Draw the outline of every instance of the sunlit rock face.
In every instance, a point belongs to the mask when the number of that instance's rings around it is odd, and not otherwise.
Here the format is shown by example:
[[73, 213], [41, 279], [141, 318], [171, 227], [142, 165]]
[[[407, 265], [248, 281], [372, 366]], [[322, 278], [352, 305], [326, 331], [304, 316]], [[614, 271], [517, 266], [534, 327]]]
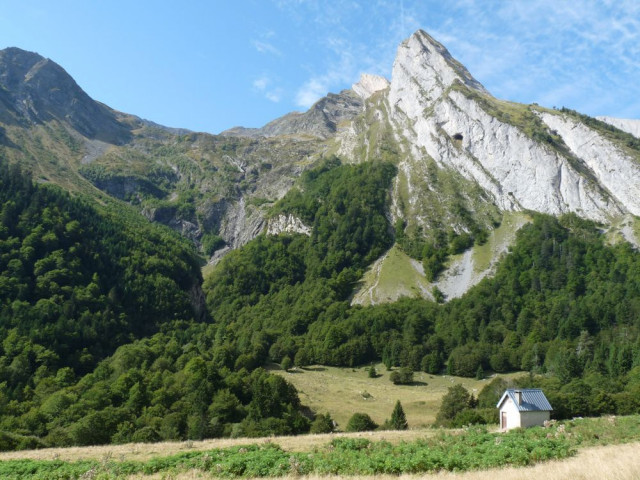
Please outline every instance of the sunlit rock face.
[[[532, 210], [556, 215], [573, 212], [583, 217], [604, 222], [627, 213], [638, 215], [640, 197], [637, 159], [592, 129], [560, 112], [537, 107], [514, 104], [496, 99], [439, 43], [423, 31], [418, 31], [399, 46], [388, 90], [382, 89], [383, 101], [369, 102], [365, 108], [378, 111], [366, 115], [370, 123], [377, 123], [376, 128], [388, 127], [399, 152], [398, 166], [407, 184], [403, 189], [410, 192], [410, 199], [404, 198], [404, 214], [419, 223], [428, 224], [420, 219], [420, 211], [412, 212], [409, 203], [437, 187], [428, 179], [425, 166], [430, 162], [479, 186], [485, 193], [483, 201], [491, 202], [501, 211]], [[340, 153], [356, 161], [363, 161], [362, 137], [367, 139], [362, 122], [354, 121], [353, 126], [342, 132]], [[619, 126], [633, 132], [637, 124], [631, 121], [622, 121]], [[528, 114], [528, 125], [519, 124], [518, 116]], [[537, 137], [526, 129], [532, 126], [545, 135]], [[554, 138], [552, 143], [540, 140], [545, 136]], [[403, 212], [395, 209], [394, 216], [402, 216]], [[480, 200], [476, 198], [470, 202], [477, 205]], [[372, 159], [376, 152], [372, 152], [366, 160]], [[505, 113], [498, 116], [495, 109]]]

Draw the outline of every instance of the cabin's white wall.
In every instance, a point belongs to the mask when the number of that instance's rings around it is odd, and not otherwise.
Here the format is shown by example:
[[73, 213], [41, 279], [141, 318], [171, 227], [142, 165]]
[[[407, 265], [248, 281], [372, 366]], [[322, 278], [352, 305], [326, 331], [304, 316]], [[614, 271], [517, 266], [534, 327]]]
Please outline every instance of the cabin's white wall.
[[550, 419], [550, 412], [546, 411], [531, 411], [527, 412], [520, 412], [520, 417], [521, 427], [543, 426], [544, 422]]
[[[507, 430], [514, 428], [520, 427], [520, 415], [517, 407], [510, 397], [507, 397], [503, 403], [500, 410], [500, 419], [502, 419], [502, 413], [506, 411], [507, 417]], [[501, 427], [505, 427], [501, 425]]]

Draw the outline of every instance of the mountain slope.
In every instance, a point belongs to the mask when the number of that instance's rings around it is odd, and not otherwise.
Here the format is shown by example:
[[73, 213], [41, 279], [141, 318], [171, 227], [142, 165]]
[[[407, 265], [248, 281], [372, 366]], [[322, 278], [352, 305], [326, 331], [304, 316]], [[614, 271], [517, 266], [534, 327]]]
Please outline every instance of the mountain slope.
[[358, 106], [359, 96], [347, 93], [337, 97], [327, 106], [318, 107], [310, 118], [303, 116], [293, 123], [324, 132], [321, 136], [299, 135], [294, 138], [244, 138], [219, 136], [167, 128], [133, 116], [114, 111], [90, 98], [60, 66], [36, 54], [15, 48], [0, 51], [0, 155], [29, 169], [38, 181], [55, 183], [72, 192], [117, 205], [120, 200], [130, 203], [151, 220], [166, 224], [191, 240], [208, 255], [225, 245], [235, 248], [245, 243], [265, 228], [267, 208], [286, 193], [295, 179], [328, 148], [321, 141], [341, 119], [343, 104], [347, 113]]
[[165, 128], [113, 110], [89, 98], [59, 66], [37, 55], [10, 48], [0, 54], [0, 151], [9, 159], [23, 163], [42, 181], [50, 181], [108, 202], [114, 197], [132, 204], [150, 219], [167, 224], [193, 241], [208, 256], [217, 251], [215, 259], [269, 229], [270, 207], [292, 187], [299, 175], [325, 155], [334, 153], [351, 162], [383, 160], [396, 164], [399, 172], [392, 191], [391, 220], [404, 223], [405, 251], [420, 261], [424, 243], [441, 248], [461, 234], [480, 240], [500, 223], [504, 212], [530, 210], [557, 215], [569, 212], [606, 223], [614, 223], [626, 215], [639, 213], [637, 145], [630, 147], [617, 137], [606, 138], [583, 119], [562, 112], [497, 100], [438, 42], [421, 30], [399, 46], [391, 81], [366, 74], [352, 89], [323, 98], [304, 113], [291, 113], [258, 129], [235, 128], [215, 136]]
[[116, 112], [101, 104], [92, 100], [60, 66], [50, 60], [14, 47], [0, 51], [0, 101], [4, 108], [0, 116], [1, 121], [11, 124], [42, 124], [54, 119], [59, 121], [88, 138], [116, 144], [126, 142], [130, 136], [129, 128], [118, 120]]
[[[640, 412], [640, 258], [637, 250], [619, 238], [638, 233], [638, 139], [610, 125], [565, 109], [558, 111], [496, 100], [436, 41], [420, 30], [400, 46], [391, 81], [366, 75], [351, 90], [320, 100], [306, 113], [285, 116], [256, 131], [234, 130], [220, 136], [170, 129], [111, 110], [88, 98], [62, 69], [36, 55], [13, 50], [3, 52], [0, 155], [31, 170], [36, 183], [56, 183], [72, 194], [29, 182], [13, 168], [2, 168], [0, 239], [0, 448], [301, 432], [309, 430], [294, 388], [260, 370], [267, 361], [353, 366], [382, 359], [386, 365], [468, 376], [525, 369], [532, 372], [529, 383], [542, 382], [561, 404], [561, 416]], [[197, 256], [165, 229], [148, 223], [134, 209], [151, 220], [172, 226], [217, 261], [201, 290]], [[206, 294], [207, 323], [191, 307], [201, 303]]]

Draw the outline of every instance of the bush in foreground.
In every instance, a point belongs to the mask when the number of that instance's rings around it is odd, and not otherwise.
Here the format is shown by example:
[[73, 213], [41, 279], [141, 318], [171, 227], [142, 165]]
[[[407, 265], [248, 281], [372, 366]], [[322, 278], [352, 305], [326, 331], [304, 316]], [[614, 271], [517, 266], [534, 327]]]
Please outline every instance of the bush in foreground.
[[281, 477], [303, 475], [347, 475], [412, 474], [440, 471], [466, 471], [511, 465], [523, 466], [546, 460], [564, 458], [573, 454], [571, 442], [576, 436], [547, 436], [548, 430], [540, 428], [514, 431], [506, 434], [492, 434], [481, 428], [474, 428], [457, 435], [442, 434], [434, 438], [395, 445], [382, 441], [374, 442], [361, 438], [336, 438], [327, 447], [313, 452], [289, 452], [272, 443], [240, 446], [203, 452], [184, 452], [176, 455], [144, 461], [112, 461], [85, 460], [76, 462], [17, 460], [0, 462], [0, 478], [10, 480], [31, 478], [42, 479], [46, 478], [71, 479], [90, 475], [94, 478], [126, 478], [136, 475], [166, 476], [196, 470], [210, 473], [218, 477], [237, 478]]

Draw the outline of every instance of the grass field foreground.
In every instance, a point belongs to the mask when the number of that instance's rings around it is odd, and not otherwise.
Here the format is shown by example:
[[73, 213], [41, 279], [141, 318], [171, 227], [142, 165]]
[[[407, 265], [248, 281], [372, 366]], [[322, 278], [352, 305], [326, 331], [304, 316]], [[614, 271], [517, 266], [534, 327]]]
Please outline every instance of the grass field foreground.
[[[375, 439], [388, 432], [377, 432], [378, 437], [336, 436], [329, 442], [320, 442], [304, 451], [289, 451], [284, 449], [279, 439], [246, 440], [246, 445], [202, 451], [192, 450], [173, 455], [155, 457], [145, 461], [119, 460], [111, 456], [98, 460], [82, 460], [71, 462], [60, 460], [37, 460], [38, 451], [23, 452], [23, 460], [6, 460], [0, 462], [0, 479], [65, 479], [202, 478], [222, 477], [229, 478], [248, 478], [333, 475], [363, 477], [374, 475], [393, 475], [475, 471], [471, 476], [459, 478], [484, 479], [482, 471], [499, 467], [528, 466], [544, 462], [544, 466], [553, 465], [548, 461], [572, 457], [578, 449], [615, 445], [604, 454], [623, 452], [616, 462], [618, 466], [610, 475], [604, 469], [611, 467], [603, 455], [594, 461], [593, 470], [561, 478], [639, 478], [633, 476], [640, 468], [640, 461], [636, 453], [640, 436], [640, 415], [625, 417], [609, 417], [575, 420], [564, 423], [555, 423], [547, 428], [519, 429], [506, 433], [492, 433], [477, 427], [456, 431], [436, 430], [434, 435], [407, 442], [393, 443]], [[576, 471], [581, 466], [569, 461], [570, 467], [555, 467], [558, 472]], [[523, 476], [501, 476], [505, 478], [531, 478], [531, 471]], [[630, 442], [631, 448], [618, 446]], [[590, 476], [599, 471], [601, 476]]]
[[[368, 476], [358, 475], [349, 477], [349, 480], [494, 480], [529, 480], [533, 478], [541, 478], [545, 480], [637, 480], [640, 476], [640, 458], [637, 453], [640, 449], [640, 442], [623, 445], [614, 445], [591, 447], [580, 450], [576, 456], [560, 460], [554, 460], [526, 467], [508, 467], [466, 472], [441, 472], [432, 474], [394, 475], [382, 475]], [[207, 472], [192, 470], [174, 475], [171, 480], [202, 480], [216, 478]], [[304, 476], [286, 476], [282, 480], [336, 480], [345, 478], [340, 476], [308, 475]], [[160, 480], [168, 478], [162, 474], [153, 475], [133, 475], [127, 480]]]

